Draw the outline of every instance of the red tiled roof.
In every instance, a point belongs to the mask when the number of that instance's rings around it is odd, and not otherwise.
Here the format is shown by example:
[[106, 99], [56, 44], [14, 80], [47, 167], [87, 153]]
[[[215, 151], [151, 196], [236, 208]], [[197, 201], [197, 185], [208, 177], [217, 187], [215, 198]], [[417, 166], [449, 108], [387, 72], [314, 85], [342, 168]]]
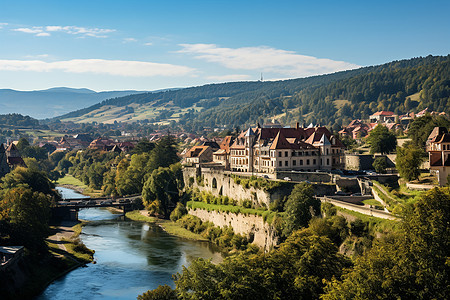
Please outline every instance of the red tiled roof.
[[390, 116], [394, 115], [394, 113], [390, 111], [380, 111], [375, 113], [374, 112], [373, 116]]

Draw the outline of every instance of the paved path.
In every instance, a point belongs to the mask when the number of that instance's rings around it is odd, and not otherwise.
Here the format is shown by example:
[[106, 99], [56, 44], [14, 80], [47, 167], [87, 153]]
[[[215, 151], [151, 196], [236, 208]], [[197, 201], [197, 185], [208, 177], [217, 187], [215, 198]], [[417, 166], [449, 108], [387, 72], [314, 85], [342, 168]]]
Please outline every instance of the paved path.
[[367, 215], [380, 218], [393, 220], [397, 220], [399, 219], [391, 214], [391, 213], [375, 209], [349, 203], [337, 200], [332, 199], [327, 197], [317, 197], [323, 202], [329, 202], [336, 206], [361, 213]]

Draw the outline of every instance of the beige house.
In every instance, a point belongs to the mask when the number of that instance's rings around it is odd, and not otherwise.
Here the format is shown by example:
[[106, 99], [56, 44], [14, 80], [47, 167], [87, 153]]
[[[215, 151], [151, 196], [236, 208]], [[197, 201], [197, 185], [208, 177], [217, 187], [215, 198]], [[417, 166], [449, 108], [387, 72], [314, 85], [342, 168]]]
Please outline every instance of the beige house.
[[211, 147], [207, 146], [195, 146], [186, 152], [185, 157], [185, 162], [187, 163], [196, 164], [210, 162], [213, 160], [213, 151]]
[[445, 127], [435, 127], [429, 137], [427, 141], [427, 150], [429, 154], [430, 172], [436, 174], [440, 187], [447, 184], [450, 173], [450, 134]]

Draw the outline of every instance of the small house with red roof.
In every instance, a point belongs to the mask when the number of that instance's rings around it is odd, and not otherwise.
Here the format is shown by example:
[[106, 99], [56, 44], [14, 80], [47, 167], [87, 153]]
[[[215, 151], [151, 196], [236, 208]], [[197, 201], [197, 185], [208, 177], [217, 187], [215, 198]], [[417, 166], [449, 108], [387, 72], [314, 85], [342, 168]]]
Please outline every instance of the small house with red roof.
[[380, 111], [375, 113], [369, 117], [371, 123], [383, 123], [387, 121], [388, 120], [395, 122], [395, 117], [398, 116], [394, 114], [396, 113], [389, 111]]

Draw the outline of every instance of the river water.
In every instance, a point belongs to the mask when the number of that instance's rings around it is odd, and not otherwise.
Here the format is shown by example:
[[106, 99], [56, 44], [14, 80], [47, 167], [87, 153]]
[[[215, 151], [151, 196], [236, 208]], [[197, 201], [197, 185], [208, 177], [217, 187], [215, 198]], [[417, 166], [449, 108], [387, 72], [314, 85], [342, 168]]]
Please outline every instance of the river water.
[[105, 209], [98, 208], [80, 209], [79, 218], [90, 221], [84, 228], [80, 237], [87, 247], [96, 251], [94, 257], [96, 264], [89, 264], [84, 268], [78, 268], [52, 283], [37, 299], [41, 300], [92, 299], [135, 299], [140, 294], [159, 285], [167, 284], [174, 287], [172, 275], [182, 270], [183, 265], [188, 266], [192, 260], [201, 257], [207, 259], [211, 258], [214, 263], [222, 260], [220, 253], [215, 251], [209, 243], [186, 240], [168, 234], [158, 226], [153, 224], [125, 220], [119, 215], [114, 214]]

